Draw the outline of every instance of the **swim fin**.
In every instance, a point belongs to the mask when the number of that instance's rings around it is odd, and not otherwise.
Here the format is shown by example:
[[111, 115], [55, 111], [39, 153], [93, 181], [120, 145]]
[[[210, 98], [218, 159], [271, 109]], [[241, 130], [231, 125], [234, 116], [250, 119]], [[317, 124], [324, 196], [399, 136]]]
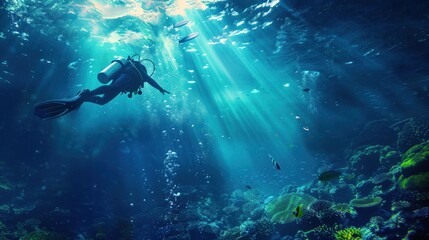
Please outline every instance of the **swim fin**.
[[79, 91], [78, 95], [72, 98], [68, 99], [64, 99], [52, 100], [40, 103], [36, 105], [35, 106], [34, 111], [35, 115], [39, 117], [44, 120], [56, 118], [62, 116], [79, 108], [84, 101], [82, 97], [82, 93], [81, 95]]

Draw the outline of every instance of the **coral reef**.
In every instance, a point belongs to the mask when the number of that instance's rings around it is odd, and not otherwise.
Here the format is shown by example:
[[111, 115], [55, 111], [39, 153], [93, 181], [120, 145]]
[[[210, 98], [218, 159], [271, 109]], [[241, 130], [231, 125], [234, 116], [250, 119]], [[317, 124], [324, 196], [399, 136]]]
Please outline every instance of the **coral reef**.
[[235, 240], [240, 237], [241, 233], [240, 228], [241, 227], [238, 226], [228, 229], [222, 233], [221, 238], [221, 239], [226, 240]]
[[262, 218], [258, 220], [256, 220], [254, 226], [254, 230], [252, 233], [253, 239], [262, 239], [260, 240], [267, 239], [271, 239], [271, 236], [274, 230], [274, 226], [272, 222], [266, 218]]
[[398, 133], [397, 146], [400, 151], [404, 152], [406, 151], [413, 146], [427, 140], [429, 140], [429, 119], [418, 119], [412, 118], [406, 123], [404, 125], [401, 131]]
[[425, 191], [429, 190], [429, 140], [416, 145], [412, 147], [404, 154], [402, 163], [400, 165], [402, 172], [402, 176], [398, 179], [398, 183], [401, 189], [408, 190], [416, 190]]
[[359, 147], [367, 145], [374, 145], [379, 144], [389, 146], [394, 146], [396, 138], [395, 131], [389, 127], [389, 121], [385, 119], [380, 119], [367, 123], [357, 136], [355, 137], [345, 151], [345, 156], [348, 160], [353, 154], [353, 151]]
[[282, 223], [282, 224], [294, 221], [295, 217], [292, 213], [300, 204], [303, 204], [303, 209], [305, 209], [312, 203], [317, 200], [312, 196], [305, 194], [289, 193], [280, 196], [272, 201], [266, 205], [265, 210], [268, 217], [274, 222], [278, 223]]
[[346, 214], [351, 214], [349, 215], [354, 216], [356, 215], [356, 211], [355, 210], [350, 204], [344, 203], [337, 203], [339, 204], [334, 204], [332, 207], [335, 211], [342, 215], [343, 218]]
[[373, 146], [366, 146], [356, 149], [355, 153], [351, 156], [350, 161], [350, 168], [354, 171], [356, 171], [366, 176], [370, 176], [381, 167], [387, 170], [400, 161], [400, 154], [391, 147], [387, 146], [375, 145]]
[[[270, 240], [275, 228], [273, 224], [268, 218], [262, 218], [255, 221], [249, 219], [245, 221], [239, 226], [234, 227], [223, 231], [221, 235], [221, 239], [227, 240], [246, 239], [259, 239], [263, 240], [265, 239]], [[202, 239], [208, 239], [206, 238], [199, 238]]]
[[61, 237], [51, 232], [50, 232], [43, 230], [37, 230], [27, 234], [21, 238], [19, 239], [22, 240], [58, 240], [62, 239]]
[[350, 227], [345, 229], [337, 231], [335, 235], [335, 239], [338, 240], [361, 240], [362, 238], [362, 234], [360, 228]]
[[334, 203], [329, 201], [323, 200], [316, 200], [316, 201], [310, 204], [308, 208], [308, 210], [312, 211], [315, 215], [317, 217], [320, 219], [321, 218], [325, 218], [333, 214], [336, 211], [331, 207], [335, 204]]
[[354, 199], [350, 201], [350, 205], [355, 208], [364, 208], [371, 207], [379, 205], [382, 201], [382, 198], [380, 197], [366, 197], [362, 198]]

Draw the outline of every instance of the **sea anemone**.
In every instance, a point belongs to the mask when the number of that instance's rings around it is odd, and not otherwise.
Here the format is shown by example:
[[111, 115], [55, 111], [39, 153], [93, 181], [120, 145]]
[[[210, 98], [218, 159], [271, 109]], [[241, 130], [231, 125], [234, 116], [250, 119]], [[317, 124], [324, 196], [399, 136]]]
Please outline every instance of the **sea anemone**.
[[350, 227], [345, 229], [337, 231], [335, 235], [335, 239], [338, 240], [361, 240], [362, 238], [362, 234], [360, 228]]

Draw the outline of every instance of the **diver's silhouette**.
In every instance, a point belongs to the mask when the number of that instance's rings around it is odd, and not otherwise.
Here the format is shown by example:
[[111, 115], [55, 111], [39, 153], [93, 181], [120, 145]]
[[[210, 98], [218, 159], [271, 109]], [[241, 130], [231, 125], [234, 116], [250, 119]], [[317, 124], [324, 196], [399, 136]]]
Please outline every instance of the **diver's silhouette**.
[[96, 104], [103, 105], [109, 102], [121, 93], [128, 93], [128, 97], [132, 97], [133, 92], [134, 93], [142, 94], [141, 90], [144, 86], [144, 82], [148, 83], [153, 87], [159, 90], [164, 96], [164, 93], [171, 93], [164, 89], [154, 80], [147, 74], [146, 67], [142, 64], [140, 60], [137, 61], [133, 59], [134, 56], [127, 59], [120, 59], [112, 61], [112, 63], [100, 72], [97, 76], [100, 82], [105, 83], [109, 82], [112, 78], [112, 82], [108, 85], [101, 86], [93, 90], [85, 89], [81, 90], [74, 98], [66, 99], [52, 100], [40, 103], [35, 106], [35, 114], [43, 119], [50, 119], [59, 117], [68, 113], [78, 108], [85, 102], [91, 102]]

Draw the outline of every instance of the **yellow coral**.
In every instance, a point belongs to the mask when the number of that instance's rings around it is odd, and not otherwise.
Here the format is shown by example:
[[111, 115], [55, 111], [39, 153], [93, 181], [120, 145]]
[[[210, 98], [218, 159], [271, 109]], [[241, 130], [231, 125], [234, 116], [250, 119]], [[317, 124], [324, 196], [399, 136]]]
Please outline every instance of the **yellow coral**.
[[362, 240], [362, 234], [360, 228], [350, 227], [336, 232], [335, 237], [336, 240]]

